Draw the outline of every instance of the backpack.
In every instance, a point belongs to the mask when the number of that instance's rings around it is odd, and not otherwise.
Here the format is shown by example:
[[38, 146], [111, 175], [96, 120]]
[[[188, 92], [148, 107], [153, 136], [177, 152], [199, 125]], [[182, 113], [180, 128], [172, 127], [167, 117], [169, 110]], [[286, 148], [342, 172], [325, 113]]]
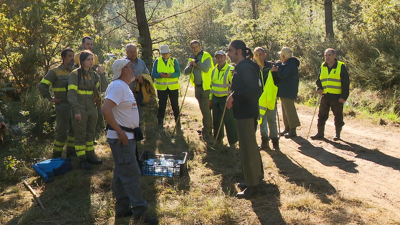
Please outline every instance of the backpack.
[[54, 159], [50, 159], [42, 161], [33, 165], [34, 170], [38, 173], [37, 174], [41, 176], [45, 181], [49, 183], [54, 181], [54, 176], [64, 174], [70, 171], [71, 171], [72, 167], [71, 159], [67, 158], [58, 158]]

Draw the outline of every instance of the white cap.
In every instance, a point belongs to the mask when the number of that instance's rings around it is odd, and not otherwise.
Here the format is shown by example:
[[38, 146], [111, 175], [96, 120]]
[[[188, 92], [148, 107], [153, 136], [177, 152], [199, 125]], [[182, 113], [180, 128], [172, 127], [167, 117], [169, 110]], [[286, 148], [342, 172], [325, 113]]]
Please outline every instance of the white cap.
[[222, 55], [226, 56], [226, 54], [223, 50], [219, 50], [215, 52], [214, 56], [218, 55]]
[[112, 79], [113, 81], [117, 79], [121, 76], [122, 69], [128, 64], [132, 62], [131, 61], [127, 59], [117, 59], [113, 64], [112, 69], [113, 73], [113, 77]]
[[170, 49], [169, 51], [169, 46], [167, 45], [162, 45], [160, 48], [160, 52], [161, 54], [165, 53], [169, 53]]

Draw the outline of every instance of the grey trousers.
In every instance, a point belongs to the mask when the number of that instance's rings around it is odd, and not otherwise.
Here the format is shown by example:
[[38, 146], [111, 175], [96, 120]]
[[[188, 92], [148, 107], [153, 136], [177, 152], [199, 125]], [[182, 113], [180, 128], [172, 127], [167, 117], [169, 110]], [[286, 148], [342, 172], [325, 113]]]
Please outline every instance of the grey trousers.
[[247, 119], [236, 119], [239, 137], [239, 144], [241, 152], [241, 160], [243, 173], [246, 185], [249, 186], [256, 186], [260, 183], [264, 176], [264, 172], [260, 152], [257, 145], [255, 132], [254, 131], [254, 118]]
[[110, 145], [112, 152], [114, 160], [113, 188], [114, 194], [116, 198], [115, 209], [116, 215], [123, 215], [127, 213], [132, 210], [133, 214], [138, 215], [144, 214], [147, 210], [147, 202], [142, 198], [142, 194], [141, 190], [140, 181], [141, 172], [136, 158], [136, 141], [131, 139], [129, 140], [127, 145], [119, 144], [117, 139], [107, 139], [107, 141]]
[[294, 99], [286, 98], [280, 98], [281, 100], [282, 108], [282, 112], [285, 129], [287, 128], [291, 129], [295, 129], [296, 127], [300, 126], [300, 123], [298, 115], [296, 110], [295, 105]]
[[262, 124], [260, 126], [260, 130], [261, 136], [268, 139], [269, 140], [272, 138], [279, 138], [278, 131], [276, 116], [276, 111], [277, 109], [275, 104], [275, 109], [273, 110], [267, 109], [265, 114], [263, 118]]
[[203, 131], [206, 136], [211, 136], [212, 129], [212, 125], [211, 112], [209, 108], [209, 98], [210, 90], [208, 90], [204, 91], [202, 87], [197, 87], [196, 85], [195, 90], [195, 96], [198, 101], [199, 105], [203, 118], [202, 123], [203, 121]]

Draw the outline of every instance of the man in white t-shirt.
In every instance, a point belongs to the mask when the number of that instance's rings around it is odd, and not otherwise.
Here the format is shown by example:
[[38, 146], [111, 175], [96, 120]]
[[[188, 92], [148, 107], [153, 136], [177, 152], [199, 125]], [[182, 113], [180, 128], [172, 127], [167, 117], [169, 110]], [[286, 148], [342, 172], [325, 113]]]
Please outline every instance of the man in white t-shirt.
[[107, 141], [110, 145], [113, 154], [114, 162], [114, 169], [113, 188], [116, 199], [115, 208], [115, 217], [124, 217], [133, 215], [135, 220], [141, 220], [146, 224], [158, 224], [158, 219], [147, 216], [147, 203], [142, 197], [140, 183], [140, 178], [141, 172], [138, 164], [136, 142], [133, 131], [133, 129], [139, 127], [139, 115], [136, 101], [128, 85], [134, 81], [134, 70], [131, 63], [128, 59], [119, 59], [114, 62], [112, 69], [114, 74], [112, 83], [108, 86], [106, 93], [106, 99], [102, 108], [102, 112], [108, 124]]

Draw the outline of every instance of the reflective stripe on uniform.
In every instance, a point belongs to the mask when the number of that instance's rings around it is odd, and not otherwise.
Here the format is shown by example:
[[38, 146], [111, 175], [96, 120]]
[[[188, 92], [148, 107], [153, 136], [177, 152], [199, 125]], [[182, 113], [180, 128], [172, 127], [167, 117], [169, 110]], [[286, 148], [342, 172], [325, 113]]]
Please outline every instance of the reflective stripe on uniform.
[[67, 91], [66, 88], [53, 88], [53, 91], [56, 92], [63, 92]]
[[69, 84], [71, 85], [68, 85], [68, 90], [78, 90], [78, 86], [73, 84]]
[[75, 137], [69, 136], [68, 136], [67, 140], [70, 141], [75, 141]]
[[219, 91], [211, 90], [212, 95], [213, 94], [224, 95], [229, 95], [230, 93], [229, 89], [228, 91]]
[[77, 90], [77, 93], [81, 95], [93, 95], [93, 91], [79, 90]]
[[53, 85], [51, 84], [53, 83], [48, 80], [43, 78], [41, 81], [41, 83], [43, 83], [49, 86]]

